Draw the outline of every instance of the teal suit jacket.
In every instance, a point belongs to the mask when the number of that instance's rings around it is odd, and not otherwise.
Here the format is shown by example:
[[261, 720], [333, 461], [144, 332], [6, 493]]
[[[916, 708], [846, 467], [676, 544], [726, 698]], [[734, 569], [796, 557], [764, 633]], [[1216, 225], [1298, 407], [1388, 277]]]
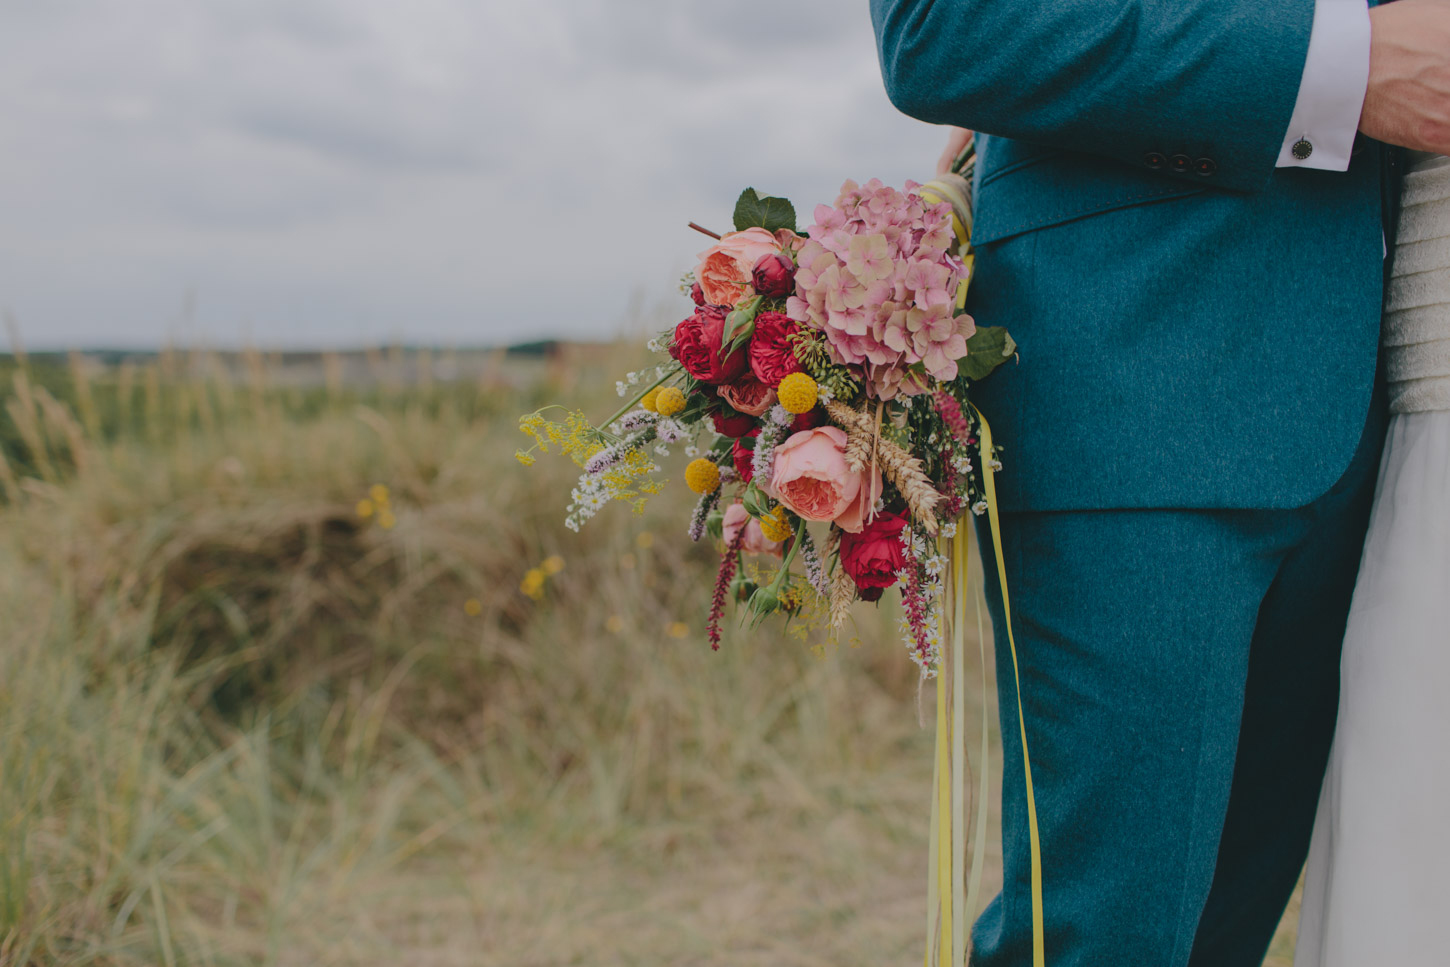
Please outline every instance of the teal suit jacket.
[[1314, 4], [1307, 0], [870, 0], [887, 92], [899, 109], [924, 120], [962, 125], [980, 132], [976, 195], [977, 270], [969, 307], [979, 324], [1008, 326], [1020, 346], [1020, 362], [1003, 367], [977, 388], [977, 400], [1006, 449], [999, 487], [1007, 510], [1135, 508], [1279, 508], [1305, 505], [1328, 491], [1346, 470], [1363, 431], [1374, 387], [1383, 281], [1385, 199], [1396, 196], [1389, 154], [1377, 142], [1361, 142], [1348, 173], [1275, 168], [1305, 62]]

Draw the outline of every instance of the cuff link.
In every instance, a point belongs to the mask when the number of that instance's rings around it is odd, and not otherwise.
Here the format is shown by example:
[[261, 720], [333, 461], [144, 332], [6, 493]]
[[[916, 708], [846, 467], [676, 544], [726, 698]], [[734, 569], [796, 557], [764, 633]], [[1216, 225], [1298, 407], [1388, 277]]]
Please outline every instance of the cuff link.
[[1292, 146], [1291, 151], [1294, 158], [1300, 161], [1304, 161], [1310, 157], [1314, 149], [1312, 143], [1305, 139], [1301, 138]]

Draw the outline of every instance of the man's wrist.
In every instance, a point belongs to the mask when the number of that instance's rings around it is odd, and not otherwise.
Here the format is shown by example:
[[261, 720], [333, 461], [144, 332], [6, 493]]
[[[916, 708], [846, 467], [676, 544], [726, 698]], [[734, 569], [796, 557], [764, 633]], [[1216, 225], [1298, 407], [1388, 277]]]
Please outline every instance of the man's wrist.
[[1276, 163], [1280, 167], [1301, 167], [1341, 171], [1348, 169], [1368, 85], [1371, 35], [1367, 0], [1317, 0], [1310, 42], [1296, 104]]

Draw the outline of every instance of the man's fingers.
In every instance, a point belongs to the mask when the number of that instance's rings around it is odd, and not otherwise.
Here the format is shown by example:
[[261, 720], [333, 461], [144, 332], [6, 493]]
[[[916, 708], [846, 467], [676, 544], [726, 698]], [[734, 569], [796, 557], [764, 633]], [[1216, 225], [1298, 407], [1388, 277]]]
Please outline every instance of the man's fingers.
[[952, 126], [949, 130], [947, 145], [938, 160], [935, 173], [939, 175], [949, 174], [956, 159], [965, 148], [973, 134], [971, 130]]

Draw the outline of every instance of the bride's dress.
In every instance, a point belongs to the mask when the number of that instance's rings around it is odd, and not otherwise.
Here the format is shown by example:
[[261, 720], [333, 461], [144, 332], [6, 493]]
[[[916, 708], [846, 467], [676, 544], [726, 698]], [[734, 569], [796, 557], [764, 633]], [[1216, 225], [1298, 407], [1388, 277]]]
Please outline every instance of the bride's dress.
[[1418, 156], [1405, 180], [1404, 203], [1382, 333], [1393, 414], [1344, 645], [1339, 720], [1310, 848], [1295, 967], [1360, 967], [1377, 964], [1424, 965], [1450, 963], [1446, 918], [1450, 915], [1450, 157]]

